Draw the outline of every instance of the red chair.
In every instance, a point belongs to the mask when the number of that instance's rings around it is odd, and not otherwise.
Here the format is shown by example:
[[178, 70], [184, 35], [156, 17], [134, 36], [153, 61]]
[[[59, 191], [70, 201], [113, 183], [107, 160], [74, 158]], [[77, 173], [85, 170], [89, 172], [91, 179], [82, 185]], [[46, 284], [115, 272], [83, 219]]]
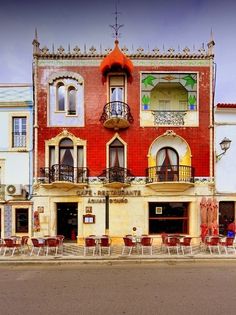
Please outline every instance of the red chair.
[[4, 253], [5, 246], [6, 246], [4, 242], [4, 240], [0, 239], [0, 253], [1, 255], [2, 249]]
[[146, 248], [149, 248], [150, 250], [150, 255], [152, 255], [152, 247], [153, 239], [151, 237], [145, 236], [141, 238], [141, 244], [142, 256], [144, 252], [145, 247]]
[[214, 236], [210, 237], [208, 240], [207, 239], [205, 243], [211, 254], [212, 254], [214, 249], [217, 249], [219, 254], [220, 254], [220, 238], [216, 236]]
[[234, 237], [227, 237], [223, 240], [220, 240], [219, 244], [220, 246], [220, 248], [224, 248], [226, 254], [228, 254], [228, 250], [231, 249], [235, 252], [233, 253], [236, 254], [236, 251], [234, 245]]
[[29, 236], [22, 236], [21, 239], [21, 251], [25, 253], [25, 249], [27, 249], [29, 252], [29, 245], [28, 244]]
[[178, 251], [180, 247], [180, 242], [179, 238], [175, 237], [168, 237], [167, 239], [166, 237], [165, 244], [165, 245], [168, 251], [169, 256], [170, 254], [172, 249], [176, 250], [177, 255], [179, 253]]
[[16, 243], [16, 241], [10, 238], [8, 238], [4, 239], [5, 244], [4, 253], [4, 255], [3, 253], [4, 257], [7, 251], [12, 251], [12, 257], [17, 249], [18, 253], [21, 247], [21, 244]]
[[46, 252], [46, 254], [47, 256], [50, 250], [54, 250], [55, 251], [55, 255], [57, 255], [59, 245], [59, 241], [60, 242], [58, 238], [49, 238], [45, 240]]
[[192, 249], [191, 242], [192, 238], [190, 237], [184, 237], [182, 242], [181, 240], [180, 242], [180, 246], [183, 254], [184, 256], [184, 249], [189, 249], [189, 250], [192, 255]]
[[32, 249], [30, 255], [31, 257], [32, 255], [34, 251], [35, 250], [39, 250], [37, 251], [37, 255], [38, 257], [41, 251], [42, 248], [43, 252], [45, 251], [45, 241], [44, 239], [40, 239], [40, 240], [36, 238], [31, 238], [32, 245]]
[[96, 240], [94, 238], [88, 237], [86, 238], [85, 239], [84, 252], [84, 256], [86, 256], [87, 251], [89, 252], [90, 248], [93, 252], [93, 256], [95, 255], [96, 247]]
[[167, 239], [168, 241], [168, 237], [167, 233], [162, 233], [161, 235], [162, 241], [161, 246], [161, 250], [165, 249], [166, 250], [167, 249], [166, 244]]
[[108, 237], [102, 237], [100, 241], [99, 252], [100, 256], [102, 253], [102, 251], [103, 249], [107, 250], [109, 256], [111, 253], [111, 239]]
[[132, 238], [128, 237], [124, 237], [123, 239], [124, 241], [124, 245], [122, 251], [122, 256], [127, 248], [128, 250], [128, 255], [130, 255], [133, 249], [134, 248], [136, 247], [136, 243], [134, 242], [133, 242]]
[[63, 242], [65, 237], [63, 236], [65, 235], [58, 235], [55, 237], [59, 240], [59, 244], [58, 249], [62, 250], [61, 251], [61, 254], [63, 254]]

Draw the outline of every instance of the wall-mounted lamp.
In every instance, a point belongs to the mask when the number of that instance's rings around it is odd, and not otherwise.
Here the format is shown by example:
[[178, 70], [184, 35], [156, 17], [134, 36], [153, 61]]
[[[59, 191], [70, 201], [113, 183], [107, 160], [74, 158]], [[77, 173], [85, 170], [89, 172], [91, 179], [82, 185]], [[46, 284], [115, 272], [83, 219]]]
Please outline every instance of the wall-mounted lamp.
[[223, 152], [220, 154], [216, 155], [216, 159], [217, 161], [221, 159], [222, 157], [230, 147], [232, 141], [229, 139], [225, 137], [220, 143], [221, 149]]

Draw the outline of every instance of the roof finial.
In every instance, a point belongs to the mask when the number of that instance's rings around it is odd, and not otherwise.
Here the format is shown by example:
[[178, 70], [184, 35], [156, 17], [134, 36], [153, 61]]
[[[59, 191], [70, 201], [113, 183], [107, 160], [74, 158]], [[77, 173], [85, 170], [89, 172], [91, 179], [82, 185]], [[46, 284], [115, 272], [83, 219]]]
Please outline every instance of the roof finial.
[[109, 26], [114, 30], [113, 36], [115, 37], [115, 42], [118, 42], [118, 38], [120, 37], [119, 29], [125, 25], [123, 24], [118, 24], [118, 15], [122, 13], [118, 12], [117, 7], [117, 1], [115, 5], [116, 11], [114, 12], [115, 18], [115, 24]]

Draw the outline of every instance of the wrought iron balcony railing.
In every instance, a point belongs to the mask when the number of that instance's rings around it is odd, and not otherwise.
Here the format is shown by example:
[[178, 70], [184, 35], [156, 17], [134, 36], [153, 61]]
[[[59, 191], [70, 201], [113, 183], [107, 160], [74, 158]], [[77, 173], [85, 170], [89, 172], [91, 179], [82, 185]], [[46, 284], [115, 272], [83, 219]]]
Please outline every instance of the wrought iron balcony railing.
[[180, 165], [169, 165], [165, 166], [159, 166], [151, 167], [147, 169], [147, 180], [146, 178], [147, 183], [164, 182], [189, 182], [193, 183], [194, 181], [194, 168], [190, 166]]
[[134, 177], [128, 169], [120, 167], [112, 167], [104, 170], [101, 175], [97, 176], [105, 183], [112, 183], [116, 182], [121, 183], [130, 184]]
[[131, 114], [129, 105], [123, 102], [119, 101], [114, 101], [106, 104], [104, 107], [102, 115], [100, 119], [101, 122], [104, 123], [108, 120], [117, 118], [125, 120], [130, 123], [134, 122], [133, 121], [133, 118]]
[[46, 183], [60, 182], [61, 181], [75, 183], [87, 183], [88, 181], [88, 169], [84, 167], [75, 167], [68, 165], [60, 164], [56, 164], [50, 167], [41, 168], [40, 170], [41, 172], [41, 176], [44, 177]]
[[184, 111], [178, 110], [180, 111], [169, 111], [161, 110], [159, 111], [152, 111], [152, 113], [154, 116], [154, 124], [157, 125], [183, 125], [185, 124], [184, 120], [184, 116], [185, 116], [187, 112], [186, 110]]

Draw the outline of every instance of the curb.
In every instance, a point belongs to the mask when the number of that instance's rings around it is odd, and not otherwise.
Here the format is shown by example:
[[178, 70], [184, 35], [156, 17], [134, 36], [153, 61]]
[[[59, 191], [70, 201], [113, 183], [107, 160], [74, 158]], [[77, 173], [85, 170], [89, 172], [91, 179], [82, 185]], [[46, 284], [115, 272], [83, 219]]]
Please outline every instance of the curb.
[[230, 257], [222, 256], [224, 257], [214, 256], [215, 257], [209, 256], [202, 256], [198, 257], [194, 256], [178, 257], [168, 257], [164, 256], [162, 257], [158, 256], [150, 257], [137, 257], [121, 256], [112, 258], [110, 257], [83, 257], [71, 256], [67, 258], [62, 256], [50, 257], [34, 257], [30, 259], [28, 258], [23, 258], [21, 259], [12, 257], [12, 258], [7, 257], [4, 259], [0, 259], [0, 265], [32, 265], [49, 264], [53, 265], [74, 264], [105, 264], [109, 265], [118, 264], [129, 264], [156, 263], [166, 263], [170, 264], [185, 263], [192, 263], [213, 262], [231, 262], [236, 261], [236, 257]]

